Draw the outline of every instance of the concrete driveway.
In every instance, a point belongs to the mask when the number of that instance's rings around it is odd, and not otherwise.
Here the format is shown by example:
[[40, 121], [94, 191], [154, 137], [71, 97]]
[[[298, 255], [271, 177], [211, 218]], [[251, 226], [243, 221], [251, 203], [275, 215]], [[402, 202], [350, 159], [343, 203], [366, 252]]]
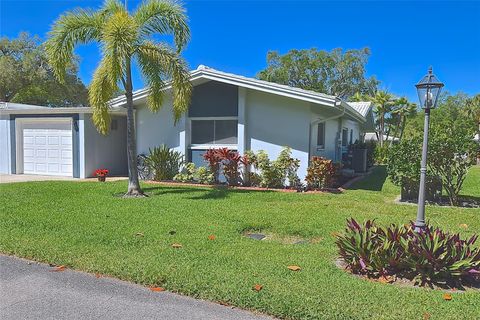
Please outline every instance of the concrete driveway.
[[68, 270], [57, 272], [50, 272], [53, 268], [47, 265], [7, 256], [0, 255], [0, 319], [4, 320], [17, 319], [146, 319], [191, 320], [195, 319], [224, 320], [267, 320], [271, 318], [232, 308], [167, 292], [154, 292], [144, 287], [114, 279], [102, 277], [98, 278], [90, 274]]
[[40, 181], [61, 180], [80, 180], [73, 178], [69, 177], [55, 176], [31, 175], [25, 174], [0, 174], [0, 183], [10, 183], [19, 182]]
[[[17, 174], [9, 175], [11, 174], [0, 174], [0, 183], [12, 183], [19, 182], [42, 181], [52, 181], [56, 180], [71, 181], [96, 181], [96, 178], [89, 178], [83, 179], [68, 177], [57, 176], [39, 175]], [[129, 177], [114, 176], [116, 177], [107, 177], [107, 181], [112, 181], [125, 180]]]

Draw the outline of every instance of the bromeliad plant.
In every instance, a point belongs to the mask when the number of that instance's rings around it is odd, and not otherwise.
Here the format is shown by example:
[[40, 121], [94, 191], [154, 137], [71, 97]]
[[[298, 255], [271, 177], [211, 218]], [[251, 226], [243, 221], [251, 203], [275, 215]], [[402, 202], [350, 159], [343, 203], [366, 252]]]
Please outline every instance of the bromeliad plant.
[[149, 167], [150, 171], [154, 173], [153, 179], [157, 181], [166, 180], [172, 180], [176, 174], [178, 174], [182, 165], [184, 164], [184, 158], [182, 154], [178, 151], [169, 149], [166, 145], [161, 145], [160, 147], [156, 147], [152, 149], [149, 149], [149, 154], [146, 158], [146, 163]]
[[361, 225], [353, 219], [347, 220], [347, 227], [344, 233], [337, 236], [336, 243], [338, 247], [340, 256], [353, 273], [361, 274], [371, 277], [399, 276], [415, 280], [415, 282], [422, 285], [437, 282], [454, 282], [480, 280], [480, 248], [474, 246], [478, 236], [474, 235], [468, 239], [464, 240], [460, 238], [459, 234], [450, 234], [432, 226], [428, 226], [420, 232], [416, 232], [413, 222], [409, 225], [401, 226], [392, 225], [385, 228], [377, 226], [375, 222], [370, 220]]

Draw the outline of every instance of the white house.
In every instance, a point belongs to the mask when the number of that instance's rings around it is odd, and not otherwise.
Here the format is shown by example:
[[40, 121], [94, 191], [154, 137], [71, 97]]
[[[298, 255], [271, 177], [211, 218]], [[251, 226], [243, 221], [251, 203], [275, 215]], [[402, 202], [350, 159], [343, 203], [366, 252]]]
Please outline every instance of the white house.
[[[205, 66], [200, 66], [191, 73], [191, 81], [194, 87], [191, 104], [187, 114], [174, 126], [171, 98], [167, 96], [162, 109], [157, 113], [150, 112], [146, 105], [146, 98], [149, 93], [148, 88], [134, 92], [133, 98], [136, 111], [137, 154], [147, 154], [150, 148], [164, 144], [181, 152], [186, 155], [187, 160], [199, 165], [206, 165], [201, 156], [208, 148], [228, 147], [242, 154], [247, 150], [265, 150], [273, 160], [277, 157], [283, 146], [292, 147], [292, 156], [301, 160], [301, 165], [298, 172], [301, 179], [305, 177], [309, 161], [312, 156], [323, 156], [338, 162], [349, 144], [362, 139], [365, 132], [374, 130], [374, 124], [371, 103], [348, 103], [337, 97], [219, 71]], [[125, 107], [125, 97], [120, 97], [111, 101], [114, 107]]]
[[[300, 159], [301, 163], [298, 173], [302, 180], [305, 176], [309, 161], [312, 156], [323, 156], [339, 162], [350, 143], [363, 139], [364, 133], [373, 130], [373, 116], [370, 103], [348, 103], [337, 97], [231, 74], [202, 66], [191, 72], [191, 81], [194, 87], [191, 104], [187, 113], [175, 125], [172, 113], [172, 103], [168, 87], [163, 108], [155, 114], [146, 107], [146, 99], [150, 90], [144, 89], [134, 92], [137, 154], [148, 154], [149, 149], [164, 144], [183, 153], [188, 161], [201, 165], [205, 165], [201, 155], [209, 148], [227, 147], [243, 154], [247, 150], [265, 150], [273, 160], [277, 157], [283, 146], [291, 147], [293, 157]], [[29, 173], [66, 175], [81, 178], [91, 176], [94, 169], [101, 167], [109, 168], [113, 174], [126, 174], [125, 117], [125, 99], [122, 95], [111, 102], [114, 119], [111, 134], [105, 138], [96, 132], [90, 119], [92, 111], [88, 108], [54, 108], [22, 107], [9, 104], [6, 108], [0, 109], [0, 132], [1, 136], [0, 151], [0, 173]], [[67, 143], [56, 145], [45, 149], [43, 144], [58, 141]]]

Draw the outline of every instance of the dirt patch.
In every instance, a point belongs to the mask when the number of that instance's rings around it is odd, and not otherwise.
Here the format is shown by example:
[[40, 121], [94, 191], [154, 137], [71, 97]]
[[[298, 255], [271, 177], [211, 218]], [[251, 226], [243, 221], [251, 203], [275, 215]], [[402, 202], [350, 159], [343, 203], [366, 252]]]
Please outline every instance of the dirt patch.
[[324, 239], [322, 237], [306, 238], [296, 235], [281, 235], [273, 233], [254, 231], [247, 231], [242, 232], [245, 237], [260, 241], [268, 241], [275, 242], [287, 245], [317, 244]]

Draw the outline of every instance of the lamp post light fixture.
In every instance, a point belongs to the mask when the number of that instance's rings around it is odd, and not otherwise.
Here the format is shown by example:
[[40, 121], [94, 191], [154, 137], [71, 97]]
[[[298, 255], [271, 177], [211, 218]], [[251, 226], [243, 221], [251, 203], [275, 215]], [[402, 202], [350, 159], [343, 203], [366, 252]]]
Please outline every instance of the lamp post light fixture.
[[422, 230], [425, 226], [425, 189], [427, 166], [428, 135], [430, 116], [430, 110], [436, 107], [439, 95], [441, 90], [444, 85], [433, 73], [432, 67], [430, 67], [426, 76], [425, 76], [415, 85], [416, 87], [420, 102], [420, 106], [425, 110], [424, 131], [423, 138], [422, 153], [420, 175], [420, 181], [418, 199], [418, 205], [417, 216], [415, 224], [415, 230], [418, 231]]

